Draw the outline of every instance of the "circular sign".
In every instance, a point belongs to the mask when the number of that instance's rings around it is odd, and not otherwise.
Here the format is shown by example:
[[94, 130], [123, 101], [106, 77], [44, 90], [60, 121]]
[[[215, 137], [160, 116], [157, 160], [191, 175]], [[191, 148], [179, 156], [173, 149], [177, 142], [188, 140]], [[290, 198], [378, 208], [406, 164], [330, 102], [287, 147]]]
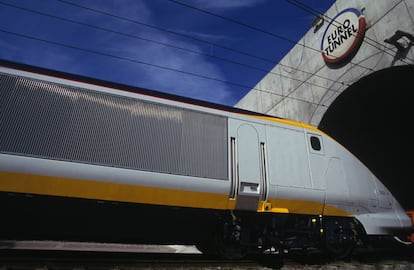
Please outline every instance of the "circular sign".
[[332, 64], [340, 62], [355, 52], [359, 47], [363, 39], [366, 25], [365, 18], [360, 11], [354, 8], [349, 8], [342, 11], [333, 18], [327, 27], [323, 35], [321, 46], [322, 55], [325, 62]]

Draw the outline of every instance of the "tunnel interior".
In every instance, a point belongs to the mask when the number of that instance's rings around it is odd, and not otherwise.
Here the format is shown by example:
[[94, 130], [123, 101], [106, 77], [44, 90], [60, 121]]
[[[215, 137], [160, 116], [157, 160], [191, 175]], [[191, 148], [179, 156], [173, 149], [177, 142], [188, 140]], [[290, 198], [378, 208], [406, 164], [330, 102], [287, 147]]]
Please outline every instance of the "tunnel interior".
[[413, 156], [410, 137], [414, 103], [410, 100], [414, 89], [414, 66], [401, 66], [388, 68], [374, 73], [361, 79], [342, 92], [327, 110], [318, 127], [343, 145], [366, 165], [383, 183], [391, 192], [400, 203], [405, 210], [414, 210], [414, 199], [411, 194], [414, 190], [413, 180], [411, 172], [413, 167]]

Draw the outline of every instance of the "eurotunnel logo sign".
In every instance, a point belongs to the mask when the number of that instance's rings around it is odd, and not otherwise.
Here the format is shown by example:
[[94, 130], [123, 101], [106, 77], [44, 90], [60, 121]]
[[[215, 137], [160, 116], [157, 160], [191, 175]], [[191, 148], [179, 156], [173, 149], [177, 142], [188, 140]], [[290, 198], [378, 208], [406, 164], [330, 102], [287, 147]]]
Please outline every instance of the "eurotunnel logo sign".
[[331, 20], [323, 35], [321, 46], [321, 50], [324, 61], [329, 64], [336, 64], [350, 58], [358, 50], [363, 38], [365, 32], [366, 24], [365, 18], [360, 11], [354, 8], [349, 8], [342, 11]]

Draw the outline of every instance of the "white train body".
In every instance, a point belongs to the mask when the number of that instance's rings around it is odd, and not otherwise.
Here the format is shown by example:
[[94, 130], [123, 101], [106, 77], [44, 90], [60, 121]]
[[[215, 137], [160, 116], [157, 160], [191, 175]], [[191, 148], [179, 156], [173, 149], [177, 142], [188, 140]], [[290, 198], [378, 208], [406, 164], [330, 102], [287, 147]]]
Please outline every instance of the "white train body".
[[[211, 214], [215, 224], [226, 228], [218, 234], [223, 235], [227, 242], [269, 247], [284, 242], [287, 247], [306, 247], [326, 242], [355, 243], [367, 236], [394, 236], [397, 232], [409, 230], [412, 226], [410, 219], [390, 192], [358, 159], [330, 137], [317, 129], [305, 124], [229, 108], [156, 96], [149, 92], [134, 92], [132, 88], [99, 82], [5, 62], [0, 69], [0, 195], [5, 202], [0, 209], [13, 220], [28, 198], [43, 198], [43, 206], [57, 198], [64, 200], [65, 211], [77, 211], [70, 200], [128, 205], [136, 209], [126, 215], [146, 217], [144, 228], [136, 227], [136, 235], [130, 241], [164, 243], [163, 235], [153, 235], [159, 228], [149, 231], [153, 224], [148, 219], [158, 223], [164, 218], [149, 212], [163, 209], [158, 213], [185, 213], [179, 226], [194, 222], [194, 226], [202, 226], [190, 217], [186, 211], [192, 214], [202, 212], [201, 218]], [[310, 225], [298, 224], [312, 234], [312, 239], [290, 242], [280, 236], [292, 221], [296, 225], [296, 221]], [[32, 237], [41, 239], [43, 230], [11, 225], [0, 238]], [[88, 240], [87, 236], [65, 233], [60, 237], [59, 233], [67, 229], [62, 227], [46, 237]], [[117, 239], [117, 227], [110, 237], [115, 240], [127, 239], [127, 235]], [[176, 241], [169, 233], [165, 234], [165, 242]], [[207, 249], [203, 238], [193, 242]], [[344, 228], [344, 235], [329, 232]], [[74, 213], [68, 215], [71, 219], [82, 218]], [[99, 233], [90, 238], [99, 239]]]

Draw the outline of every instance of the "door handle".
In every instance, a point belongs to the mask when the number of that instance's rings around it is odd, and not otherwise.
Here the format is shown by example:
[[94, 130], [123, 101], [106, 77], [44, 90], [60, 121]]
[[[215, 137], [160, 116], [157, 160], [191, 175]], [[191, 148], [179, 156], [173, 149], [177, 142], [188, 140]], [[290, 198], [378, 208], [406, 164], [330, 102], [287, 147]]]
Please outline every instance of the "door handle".
[[246, 194], [258, 194], [260, 190], [259, 189], [259, 184], [257, 183], [241, 182], [240, 185], [240, 192]]

